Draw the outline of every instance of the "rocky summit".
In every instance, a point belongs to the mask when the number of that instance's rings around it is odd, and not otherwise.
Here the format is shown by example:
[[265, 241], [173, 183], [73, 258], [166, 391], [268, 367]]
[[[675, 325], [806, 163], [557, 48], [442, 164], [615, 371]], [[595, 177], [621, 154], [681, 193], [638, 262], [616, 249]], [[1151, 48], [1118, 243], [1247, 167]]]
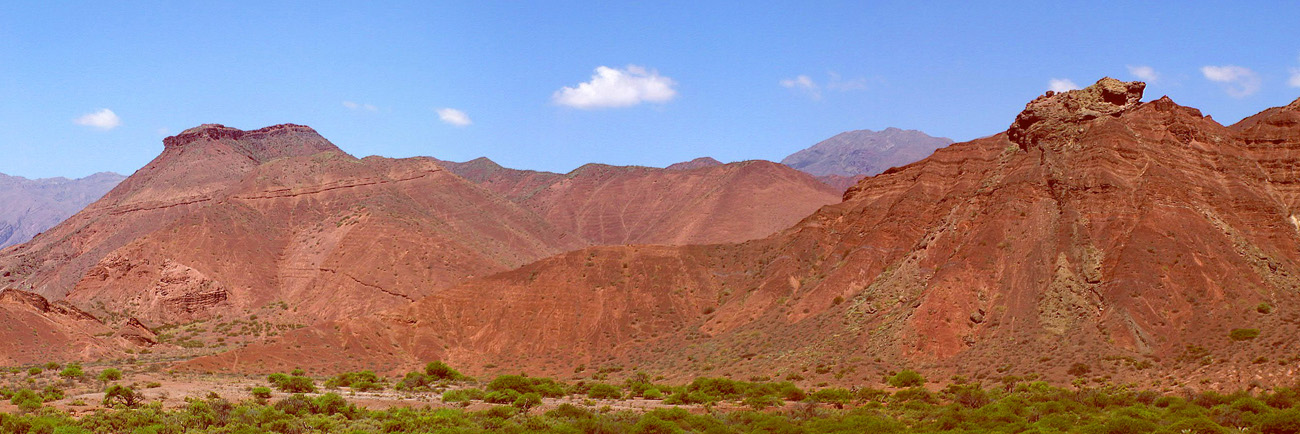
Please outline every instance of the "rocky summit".
[[979, 378], [1036, 373], [1061, 381], [1080, 365], [1118, 381], [1203, 381], [1203, 385], [1242, 385], [1258, 380], [1285, 382], [1300, 346], [1293, 338], [1300, 330], [1300, 228], [1297, 218], [1297, 104], [1271, 109], [1228, 128], [1167, 98], [1140, 103], [1143, 83], [1104, 79], [1084, 89], [1045, 95], [1029, 103], [1007, 132], [942, 148], [926, 159], [863, 180], [846, 193], [844, 202], [822, 208], [774, 236], [742, 243], [704, 246], [605, 246], [572, 251], [496, 275], [472, 279], [375, 316], [342, 320], [289, 333], [281, 341], [187, 362], [183, 367], [198, 370], [270, 371], [307, 362], [320, 371], [360, 368], [408, 369], [420, 361], [440, 358], [482, 373], [494, 366], [556, 376], [583, 366], [632, 366], [676, 379], [724, 372], [737, 377], [797, 373], [813, 382], [869, 384], [901, 366]]

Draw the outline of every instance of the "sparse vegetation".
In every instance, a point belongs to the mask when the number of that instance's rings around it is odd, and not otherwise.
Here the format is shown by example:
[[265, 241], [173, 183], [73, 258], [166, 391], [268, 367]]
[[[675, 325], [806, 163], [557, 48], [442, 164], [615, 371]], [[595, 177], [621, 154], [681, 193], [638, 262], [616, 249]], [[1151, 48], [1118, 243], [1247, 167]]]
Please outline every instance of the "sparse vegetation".
[[1258, 329], [1234, 329], [1230, 332], [1229, 337], [1234, 341], [1243, 341], [1252, 340], [1259, 336], [1260, 332]]

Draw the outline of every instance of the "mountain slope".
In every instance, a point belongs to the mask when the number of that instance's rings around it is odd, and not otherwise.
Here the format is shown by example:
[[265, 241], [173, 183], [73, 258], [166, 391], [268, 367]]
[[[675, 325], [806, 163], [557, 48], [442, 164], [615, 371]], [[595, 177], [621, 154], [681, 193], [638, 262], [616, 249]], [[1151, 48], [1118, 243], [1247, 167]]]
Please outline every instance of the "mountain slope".
[[[857, 175], [875, 175], [891, 167], [900, 166], [917, 161], [928, 156], [936, 150], [954, 142], [950, 139], [930, 136], [920, 131], [891, 128], [879, 131], [863, 130], [844, 132], [784, 158], [781, 163], [819, 177], [853, 177]], [[833, 185], [841, 179], [828, 178]]]
[[[799, 373], [813, 382], [872, 383], [888, 371], [904, 367], [983, 378], [1038, 373], [1063, 382], [1076, 362], [1119, 380], [1193, 379], [1244, 384], [1252, 380], [1289, 378], [1300, 343], [1290, 338], [1300, 331], [1300, 226], [1296, 222], [1295, 170], [1300, 169], [1300, 126], [1291, 121], [1300, 103], [1268, 111], [1229, 129], [1166, 98], [1140, 104], [1143, 84], [1104, 79], [1086, 89], [1045, 95], [1029, 103], [1006, 133], [948, 146], [923, 160], [865, 180], [847, 192], [844, 203], [828, 206], [772, 237], [739, 244], [674, 247], [599, 247], [571, 252], [490, 277], [472, 280], [385, 314], [297, 331], [280, 342], [187, 363], [187, 369], [279, 369], [308, 359], [316, 369], [371, 367], [398, 370], [439, 358], [481, 373], [485, 363], [550, 375], [568, 375], [575, 366], [621, 365], [676, 377]], [[1233, 329], [1260, 329], [1259, 338], [1239, 341], [1229, 337]], [[389, 355], [365, 350], [376, 347], [397, 349]]]
[[0, 174], [0, 203], [6, 204], [0, 210], [0, 248], [28, 241], [34, 236], [54, 226], [99, 198], [124, 179], [122, 175], [105, 172], [83, 178], [70, 180], [65, 178], [28, 179]]
[[766, 236], [797, 221], [820, 207], [841, 200], [838, 193], [807, 175], [778, 164], [758, 160], [726, 164], [707, 158], [676, 164], [665, 169], [635, 166], [585, 165], [567, 174], [506, 169], [483, 157], [464, 163], [440, 162], [448, 169], [537, 213], [557, 227], [582, 236], [596, 244], [700, 244], [742, 241]]
[[582, 239], [561, 232], [529, 212], [444, 170], [430, 159], [353, 158], [305, 126], [283, 125], [248, 132], [209, 124], [167, 139], [163, 154], [96, 203], [30, 243], [0, 253], [0, 267], [10, 288], [27, 288], [53, 299], [65, 299], [95, 314], [114, 318], [137, 317], [149, 325], [170, 324], [220, 316], [246, 316], [268, 305], [285, 306], [275, 319], [284, 323], [303, 324], [400, 305], [473, 276], [491, 274], [586, 244]]

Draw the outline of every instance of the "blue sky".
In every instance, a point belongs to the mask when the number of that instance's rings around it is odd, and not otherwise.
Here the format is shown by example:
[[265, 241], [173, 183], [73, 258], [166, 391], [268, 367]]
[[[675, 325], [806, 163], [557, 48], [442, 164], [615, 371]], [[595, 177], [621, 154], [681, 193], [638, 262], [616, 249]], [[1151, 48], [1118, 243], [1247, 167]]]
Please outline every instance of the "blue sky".
[[779, 159], [837, 133], [855, 129], [911, 128], [963, 141], [1005, 130], [1024, 104], [1053, 85], [1086, 85], [1106, 75], [1129, 80], [1152, 73], [1146, 99], [1167, 95], [1227, 123], [1300, 97], [1300, 6], [1294, 2], [700, 2], [231, 2], [5, 2], [0, 14], [0, 172], [30, 177], [83, 176], [99, 171], [133, 172], [162, 151], [161, 138], [206, 122], [250, 129], [281, 123], [309, 124], [350, 154], [401, 157], [424, 155], [459, 161], [485, 155], [507, 166], [564, 172], [588, 162], [661, 166], [706, 155], [722, 160]]

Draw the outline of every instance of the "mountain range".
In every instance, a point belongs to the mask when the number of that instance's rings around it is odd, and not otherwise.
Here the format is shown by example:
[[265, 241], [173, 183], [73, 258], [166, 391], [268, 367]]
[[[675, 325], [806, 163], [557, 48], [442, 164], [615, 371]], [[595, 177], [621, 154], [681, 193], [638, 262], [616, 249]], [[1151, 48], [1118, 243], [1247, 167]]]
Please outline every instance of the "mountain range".
[[1225, 126], [1166, 97], [1142, 102], [1145, 84], [1105, 78], [1084, 89], [1047, 93], [1029, 102], [1003, 133], [942, 147], [920, 161], [893, 167], [857, 182], [840, 197], [834, 189], [786, 165], [757, 161], [725, 164], [706, 158], [662, 168], [587, 165], [566, 174], [506, 169], [486, 159], [457, 163], [424, 158], [351, 157], [305, 126], [287, 124], [249, 131], [207, 124], [166, 139], [163, 154], [86, 209], [27, 243], [0, 251], [0, 353], [7, 364], [110, 357], [139, 346], [184, 359], [175, 369], [251, 373], [302, 367], [321, 374], [360, 369], [400, 372], [440, 359], [476, 375], [509, 372], [564, 376], [587, 369], [636, 370], [679, 380], [700, 376], [801, 377], [812, 383], [871, 384], [902, 368], [981, 379], [1020, 374], [1064, 382], [1080, 364], [1114, 380], [1240, 386], [1291, 379], [1300, 329], [1300, 158], [1300, 99]]
[[874, 382], [890, 371], [906, 367], [978, 377], [1039, 374], [1060, 381], [1078, 363], [1119, 380], [1203, 381], [1216, 384], [1286, 379], [1300, 345], [1292, 338], [1300, 329], [1300, 222], [1296, 219], [1300, 100], [1225, 126], [1166, 97], [1141, 103], [1144, 84], [1106, 78], [1085, 89], [1046, 94], [1028, 103], [1006, 132], [946, 147], [920, 162], [885, 171], [850, 188], [842, 203], [825, 207], [771, 237], [734, 244], [678, 246], [600, 246], [568, 252], [495, 275], [467, 281], [397, 309], [294, 331], [279, 340], [185, 363], [185, 369], [265, 371], [301, 364], [323, 371], [364, 366], [396, 370], [437, 358], [484, 373], [498, 366], [546, 375], [564, 375], [584, 366], [627, 366], [676, 379], [724, 373], [737, 376], [800, 374], [815, 382]]
[[0, 209], [0, 248], [22, 243], [67, 218], [102, 196], [126, 177], [114, 173], [104, 172], [78, 179], [56, 178], [30, 179], [0, 174], [0, 203], [5, 204]]

